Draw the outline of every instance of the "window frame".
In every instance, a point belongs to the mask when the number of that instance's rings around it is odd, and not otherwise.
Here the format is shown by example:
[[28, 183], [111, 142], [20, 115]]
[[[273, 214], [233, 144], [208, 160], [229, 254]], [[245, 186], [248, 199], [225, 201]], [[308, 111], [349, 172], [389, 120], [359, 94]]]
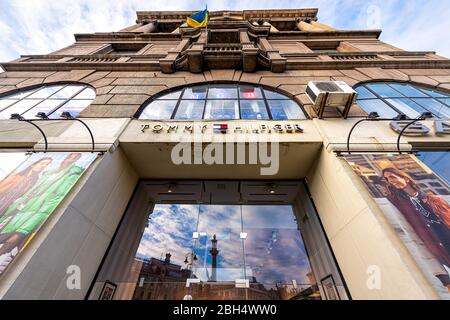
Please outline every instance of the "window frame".
[[[357, 98], [356, 102], [359, 106], [359, 101], [379, 100], [383, 102], [388, 106], [394, 111], [399, 114], [405, 114], [408, 119], [413, 119], [392, 104], [389, 100], [403, 99], [407, 99], [416, 104], [423, 109], [432, 113], [434, 118], [439, 119], [446, 119], [439, 116], [433, 111], [423, 105], [416, 102], [415, 99], [430, 99], [445, 106], [450, 109], [450, 104], [443, 101], [441, 101], [447, 98], [441, 97], [442, 98], [434, 97], [424, 90], [433, 90], [446, 96], [450, 99], [450, 94], [441, 89], [431, 88], [424, 85], [409, 82], [395, 81], [372, 81], [370, 82], [366, 82], [360, 83], [353, 87], [352, 89], [363, 88], [369, 91], [374, 97], [372, 98]], [[379, 94], [368, 85], [372, 84], [384, 84], [389, 86], [389, 88], [395, 91], [401, 95], [400, 97], [384, 97]], [[411, 96], [407, 96], [390, 84], [403, 85], [408, 85], [423, 94], [424, 96], [419, 97]], [[415, 110], [411, 108], [412, 111], [417, 111]], [[360, 106], [364, 111], [364, 107], [363, 109], [360, 104]]]
[[[41, 100], [40, 102], [27, 109], [20, 113], [22, 115], [26, 114], [46, 101], [57, 100], [64, 101], [47, 113], [46, 112], [47, 116], [51, 118], [51, 114], [52, 115], [72, 101], [84, 101], [91, 100], [91, 101], [86, 108], [94, 101], [97, 95], [97, 92], [95, 88], [89, 84], [77, 82], [55, 82], [51, 83], [39, 84], [34, 86], [26, 87], [15, 90], [4, 92], [0, 94], [0, 99], [9, 100], [16, 100], [14, 103], [4, 108], [0, 109], [0, 113], [4, 112], [10, 108], [14, 107], [18, 102], [29, 100]], [[37, 98], [31, 99], [30, 97], [34, 94], [45, 88], [51, 87], [55, 87], [60, 86], [61, 88], [54, 92], [46, 98]], [[73, 94], [65, 98], [51, 98], [66, 88], [72, 86], [76, 86], [81, 88]], [[95, 95], [94, 99], [76, 99], [74, 98], [87, 89], [92, 89]], [[12, 96], [28, 92], [26, 95], [20, 98], [9, 98]], [[29, 119], [37, 119], [35, 116]], [[0, 118], [0, 120], [8, 120], [6, 119]], [[75, 118], [79, 118], [76, 115]]]
[[[275, 121], [310, 120], [310, 117], [305, 110], [303, 105], [292, 96], [275, 88], [263, 85], [244, 82], [209, 82], [205, 83], [196, 83], [177, 87], [162, 91], [156, 95], [144, 102], [134, 115], [134, 118], [139, 120], [160, 121], [234, 121], [238, 120], [247, 121]], [[213, 101], [215, 100], [232, 100], [238, 102], [238, 119], [205, 119], [206, 108], [208, 101]], [[269, 103], [272, 100], [282, 101], [284, 100], [294, 102], [299, 108], [305, 119], [290, 119], [284, 120], [274, 119], [272, 113]], [[155, 101], [163, 101], [176, 100], [177, 102], [170, 118], [166, 119], [141, 119], [141, 117], [147, 107], [151, 107], [151, 104]], [[267, 119], [242, 119], [241, 114], [241, 101], [251, 101], [254, 100], [262, 100], [264, 103], [268, 117]], [[204, 100], [202, 119], [177, 119], [175, 118], [182, 101], [199, 101]], [[234, 86], [237, 92], [237, 98], [210, 98], [209, 93], [209, 89], [214, 86], [220, 86], [222, 85], [227, 85]], [[240, 86], [248, 86], [258, 88], [260, 89], [262, 95], [260, 98], [250, 99], [241, 98], [239, 90]], [[199, 86], [206, 87], [206, 94], [205, 98], [198, 99], [190, 98], [184, 98], [185, 90]], [[285, 98], [271, 99], [266, 97], [265, 90], [269, 90], [282, 96]], [[178, 91], [182, 91], [177, 99], [164, 99], [164, 96]]]

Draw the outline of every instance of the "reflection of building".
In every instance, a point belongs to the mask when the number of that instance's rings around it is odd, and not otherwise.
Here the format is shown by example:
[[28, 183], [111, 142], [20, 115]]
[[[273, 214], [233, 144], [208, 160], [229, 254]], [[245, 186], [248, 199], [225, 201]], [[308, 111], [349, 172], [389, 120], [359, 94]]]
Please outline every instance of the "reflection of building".
[[[403, 136], [400, 147], [405, 150], [450, 150], [448, 135], [437, 135], [434, 120], [448, 118], [450, 79], [450, 61], [431, 52], [406, 51], [381, 41], [379, 30], [338, 30], [319, 21], [317, 9], [211, 11], [207, 30], [190, 28], [185, 18], [195, 12], [137, 12], [137, 22], [119, 31], [76, 34], [74, 44], [52, 53], [41, 55], [27, 55], [1, 65], [6, 72], [0, 74], [0, 167], [13, 158], [9, 152], [45, 151], [45, 141], [40, 131], [23, 121], [10, 120], [11, 113], [31, 119], [39, 112], [57, 119], [65, 110], [85, 122], [93, 134], [97, 159], [32, 240], [23, 254], [0, 279], [0, 299], [98, 299], [106, 281], [118, 285], [114, 298], [164, 299], [170, 296], [180, 299], [190, 294], [200, 298], [254, 298], [287, 299], [316, 293], [316, 282], [294, 285], [289, 282], [297, 277], [286, 276], [283, 263], [270, 265], [259, 252], [276, 254], [284, 233], [265, 236], [264, 244], [256, 243], [255, 266], [267, 267], [281, 283], [277, 288], [257, 273], [248, 290], [238, 289], [230, 282], [194, 283], [187, 289], [188, 268], [178, 261], [168, 263], [154, 255], [147, 261], [134, 260], [148, 216], [160, 204], [274, 206], [273, 212], [265, 217], [265, 226], [251, 222], [249, 228], [278, 229], [276, 214], [283, 205], [291, 208], [297, 224], [289, 228], [305, 241], [301, 244], [284, 250], [289, 254], [307, 252], [303, 269], [313, 272], [318, 281], [332, 275], [341, 299], [432, 299], [449, 297], [431, 281], [425, 280], [418, 264], [407, 254], [396, 229], [385, 222], [367, 190], [337, 152], [343, 150], [351, 127], [373, 111], [392, 117], [399, 115], [399, 102], [410, 118], [416, 117], [414, 110], [432, 110], [437, 119], [422, 121], [431, 130], [427, 136]], [[34, 123], [46, 134], [49, 152], [73, 151], [92, 152], [90, 134], [82, 124], [72, 121], [40, 120]], [[385, 150], [395, 154], [397, 135], [385, 121], [362, 123], [352, 134], [351, 147], [374, 157], [392, 157], [380, 152]], [[351, 105], [347, 116], [342, 106], [329, 106], [320, 111], [307, 94], [309, 81], [343, 81], [359, 92], [358, 103]], [[166, 233], [155, 231], [158, 252], [169, 252], [182, 259], [191, 248], [192, 232], [202, 230], [183, 228], [191, 222], [180, 213], [173, 219], [160, 221]], [[449, 189], [410, 161], [397, 164], [425, 187], [442, 195]], [[355, 154], [353, 159], [373, 195], [383, 196], [383, 182], [372, 184], [380, 170]], [[355, 276], [355, 265], [365, 271], [368, 261], [379, 266], [384, 277], [380, 291], [367, 288], [364, 277]], [[70, 290], [66, 287], [68, 263], [81, 267], [83, 283], [81, 290]], [[213, 222], [215, 227], [231, 228], [232, 221], [216, 214]], [[181, 140], [188, 140], [185, 157], [173, 157]], [[225, 138], [232, 148], [214, 149]], [[242, 226], [238, 226], [235, 242], [240, 247]], [[230, 257], [221, 240], [220, 255]], [[216, 273], [218, 281], [221, 261], [218, 255]], [[395, 96], [386, 98], [385, 91]]]
[[181, 266], [171, 263], [170, 258], [170, 253], [167, 253], [164, 261], [158, 259], [152, 258], [149, 260], [135, 260], [135, 263], [140, 265], [139, 283], [136, 287], [133, 297], [134, 300], [164, 300], [169, 299], [178, 300], [182, 300], [184, 296], [184, 289], [186, 286], [186, 281], [190, 276], [190, 271], [181, 268]]

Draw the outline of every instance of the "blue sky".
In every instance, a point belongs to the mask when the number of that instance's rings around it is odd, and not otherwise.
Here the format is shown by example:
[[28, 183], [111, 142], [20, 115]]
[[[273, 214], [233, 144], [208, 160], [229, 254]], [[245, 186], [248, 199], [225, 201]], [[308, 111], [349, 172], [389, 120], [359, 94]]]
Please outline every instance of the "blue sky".
[[[0, 0], [1, 7], [0, 16], [0, 61], [9, 61], [18, 57], [22, 54], [45, 54], [71, 44], [74, 40], [73, 33], [117, 31], [126, 26], [133, 24], [136, 19], [135, 11], [140, 10], [190, 10], [203, 9], [206, 1], [128, 0], [60, 0], [56, 1], [44, 0]], [[382, 40], [407, 50], [424, 50], [435, 51], [450, 58], [450, 43], [448, 35], [450, 28], [450, 11], [449, 0], [295, 0], [267, 0], [251, 1], [223, 0], [213, 1], [209, 0], [208, 7], [209, 11], [226, 9], [237, 10], [249, 9], [300, 8], [315, 7], [319, 8], [319, 21], [344, 29], [368, 29], [379, 28], [383, 29]]]

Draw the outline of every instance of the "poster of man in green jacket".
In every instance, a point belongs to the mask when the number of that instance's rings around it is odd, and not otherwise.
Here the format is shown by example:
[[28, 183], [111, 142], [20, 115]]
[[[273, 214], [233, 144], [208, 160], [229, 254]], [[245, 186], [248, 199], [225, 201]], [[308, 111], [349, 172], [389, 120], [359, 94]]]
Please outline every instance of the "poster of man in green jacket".
[[[14, 259], [28, 244], [42, 225], [57, 207], [79, 179], [88, 166], [92, 163], [96, 156], [95, 154], [81, 153], [53, 153], [44, 155], [53, 159], [52, 165], [48, 167], [48, 170], [44, 171], [36, 183], [22, 196], [13, 203], [11, 205], [0, 219], [0, 275], [4, 272]], [[43, 155], [36, 154], [30, 157], [23, 165], [24, 167], [34, 163], [40, 159]]]

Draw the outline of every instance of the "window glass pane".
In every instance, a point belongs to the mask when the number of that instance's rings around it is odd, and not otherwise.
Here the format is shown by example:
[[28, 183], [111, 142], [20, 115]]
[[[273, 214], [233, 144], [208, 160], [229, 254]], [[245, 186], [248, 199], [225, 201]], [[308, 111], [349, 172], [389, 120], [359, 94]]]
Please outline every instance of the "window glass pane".
[[440, 101], [438, 102], [442, 102], [444, 103], [448, 106], [450, 106], [450, 98], [443, 99], [441, 98], [436, 100]]
[[265, 89], [264, 88], [264, 93], [266, 97], [266, 99], [291, 99], [285, 95], [272, 91]]
[[[197, 256], [198, 260], [195, 268], [197, 277], [204, 281], [209, 281], [213, 282], [220, 281], [228, 281], [233, 282], [237, 279], [244, 279], [243, 250], [242, 240], [240, 238], [240, 234], [242, 230], [241, 214], [240, 207], [236, 205], [229, 205], [225, 206], [217, 205], [208, 205], [206, 206], [200, 206], [200, 211], [198, 223], [198, 228], [199, 238], [196, 244], [194, 252]], [[211, 252], [212, 250], [214, 235], [216, 239], [217, 254], [213, 257]], [[213, 270], [213, 261], [214, 257], [216, 261], [216, 268]], [[216, 223], [222, 221], [227, 223]]]
[[68, 99], [70, 98], [79, 92], [84, 88], [84, 86], [70, 85], [68, 86], [67, 86], [58, 92], [51, 96], [52, 99]]
[[433, 172], [441, 178], [450, 186], [450, 171], [448, 165], [450, 161], [450, 152], [421, 152], [416, 156], [429, 167], [433, 170]]
[[447, 106], [436, 100], [432, 99], [412, 99], [416, 102], [440, 118], [450, 118], [450, 108]]
[[18, 101], [18, 100], [1, 99], [0, 102], [0, 111], [1, 111], [6, 108], [10, 106], [14, 103]]
[[300, 287], [299, 292], [311, 286], [309, 275], [312, 271], [303, 241], [293, 214], [292, 207], [288, 206], [243, 206], [243, 224], [244, 232], [248, 234], [245, 243], [245, 260], [247, 277], [252, 282], [262, 283], [266, 289], [273, 290], [277, 290], [280, 285], [291, 285], [295, 282]]
[[240, 85], [239, 88], [239, 97], [242, 99], [263, 99], [261, 88], [253, 86], [249, 85]]
[[397, 97], [402, 97], [404, 96], [397, 91], [390, 87], [386, 84], [382, 83], [376, 83], [374, 84], [367, 84], [366, 86], [383, 98], [388, 97], [394, 98]]
[[291, 100], [268, 100], [268, 104], [269, 106], [274, 120], [302, 119], [306, 119], [305, 115], [298, 104]]
[[243, 100], [240, 102], [241, 110], [241, 119], [247, 119], [262, 120], [269, 119], [269, 118], [264, 100]]
[[51, 86], [47, 87], [44, 87], [40, 89], [39, 90], [28, 97], [26, 98], [34, 98], [45, 99], [47, 98], [56, 92], [63, 88], [63, 86]]
[[35, 89], [29, 90], [17, 92], [16, 94], [10, 95], [7, 96], [8, 99], [22, 99], [28, 96], [37, 90], [37, 88]]
[[74, 99], [78, 99], [82, 100], [85, 99], [89, 99], [94, 100], [96, 96], [95, 90], [94, 90], [91, 88], [86, 88], [76, 96], [75, 95]]
[[159, 99], [177, 99], [175, 100], [179, 99], [179, 98], [181, 94], [182, 90], [180, 90], [170, 93], [164, 95], [158, 98]]
[[179, 105], [177, 112], [176, 111], [175, 119], [191, 119], [198, 120], [202, 119], [205, 102], [204, 100], [182, 100]]
[[362, 86], [358, 86], [360, 87], [355, 88], [355, 90], [358, 94], [358, 99], [365, 99], [372, 98], [376, 98], [376, 96], [366, 88]]
[[92, 101], [93, 100], [72, 100], [70, 101], [69, 101], [59, 109], [50, 115], [50, 118], [60, 118], [63, 111], [64, 112], [70, 112], [70, 114], [74, 117], [78, 117], [78, 116], [85, 108], [89, 106]]
[[206, 99], [207, 90], [207, 86], [195, 86], [197, 87], [186, 88], [184, 94], [182, 98], [185, 99]]
[[34, 119], [38, 118], [36, 116], [38, 112], [43, 112], [48, 115], [49, 114], [55, 109], [66, 101], [67, 100], [44, 100], [44, 101], [37, 105], [33, 108], [24, 114], [22, 116], [28, 119]]
[[388, 118], [392, 118], [398, 115], [398, 113], [385, 103], [381, 100], [375, 99], [373, 100], [359, 100], [358, 103], [364, 111], [368, 112], [366, 113], [376, 112], [381, 116], [379, 117]]
[[5, 119], [9, 119], [11, 115], [12, 114], [19, 113], [17, 114], [22, 114], [33, 107], [34, 106], [41, 102], [43, 100], [29, 99], [25, 99], [27, 100], [22, 100], [18, 102], [12, 106], [6, 109], [0, 113], [0, 118]]
[[399, 83], [388, 84], [395, 89], [400, 92], [407, 97], [427, 97], [424, 93], [419, 90], [408, 84], [400, 83]]
[[226, 120], [235, 119], [239, 119], [238, 100], [208, 100], [206, 106], [205, 115], [204, 119], [217, 119]]
[[177, 100], [156, 100], [151, 103], [145, 108], [140, 117], [140, 119], [170, 119], [173, 113], [175, 107], [177, 103]]
[[385, 100], [390, 103], [397, 109], [408, 117], [411, 118], [416, 118], [426, 111], [426, 110], [409, 99], [404, 98], [402, 99], [391, 99]]
[[447, 95], [441, 92], [436, 91], [431, 89], [421, 88], [419, 89], [432, 97], [446, 97], [450, 96], [450, 95]]
[[208, 98], [209, 99], [236, 99], [238, 98], [237, 87], [236, 85], [211, 85], [209, 89]]

